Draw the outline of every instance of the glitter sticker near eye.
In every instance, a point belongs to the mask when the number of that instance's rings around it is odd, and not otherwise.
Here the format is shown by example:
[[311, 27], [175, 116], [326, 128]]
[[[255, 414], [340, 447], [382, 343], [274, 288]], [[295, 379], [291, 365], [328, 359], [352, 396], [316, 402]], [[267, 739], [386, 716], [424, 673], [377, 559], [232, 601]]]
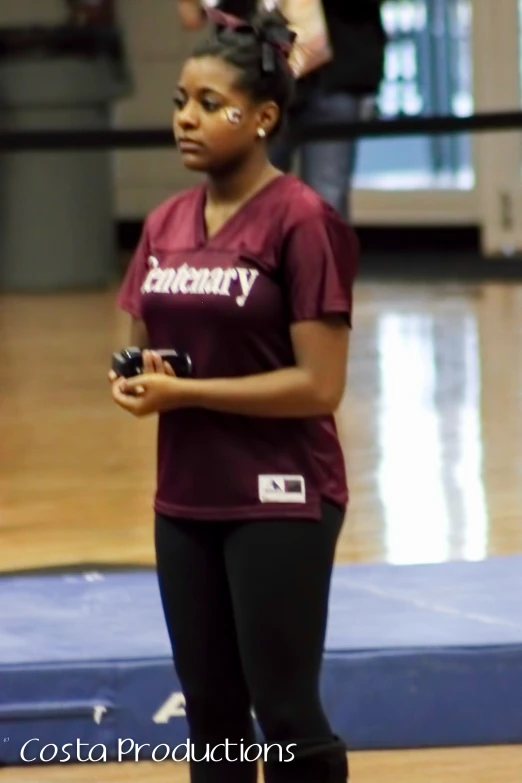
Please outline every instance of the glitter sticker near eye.
[[235, 107], [227, 107], [224, 111], [227, 119], [230, 123], [236, 125], [240, 124], [242, 117], [242, 113], [240, 109]]

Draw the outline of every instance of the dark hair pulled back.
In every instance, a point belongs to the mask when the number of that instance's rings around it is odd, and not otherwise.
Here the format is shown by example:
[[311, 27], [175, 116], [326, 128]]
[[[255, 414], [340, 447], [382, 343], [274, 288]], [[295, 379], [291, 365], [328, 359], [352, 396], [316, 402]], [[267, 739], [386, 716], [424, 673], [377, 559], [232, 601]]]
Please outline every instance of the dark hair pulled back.
[[269, 12], [257, 13], [244, 20], [209, 10], [209, 16], [211, 24], [211, 36], [196, 48], [191, 55], [196, 58], [208, 56], [217, 57], [236, 68], [239, 72], [237, 87], [245, 92], [256, 102], [273, 101], [279, 106], [281, 118], [273, 133], [278, 131], [283, 121], [294, 94], [294, 77], [288, 61], [288, 56], [296, 35], [288, 29], [286, 18], [276, 9]]

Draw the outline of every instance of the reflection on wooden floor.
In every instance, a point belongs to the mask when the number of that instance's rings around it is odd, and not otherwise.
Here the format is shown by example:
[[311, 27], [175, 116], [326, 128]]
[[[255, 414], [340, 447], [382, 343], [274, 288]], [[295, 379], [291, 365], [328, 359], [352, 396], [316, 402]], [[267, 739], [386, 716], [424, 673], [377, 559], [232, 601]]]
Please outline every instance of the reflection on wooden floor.
[[[350, 477], [351, 503], [338, 553], [338, 561], [435, 562], [458, 558], [471, 559], [522, 551], [522, 526], [518, 523], [522, 499], [522, 287], [514, 285], [486, 285], [473, 288], [432, 284], [405, 286], [359, 284], [347, 392], [338, 417]], [[0, 406], [0, 570], [79, 562], [119, 562], [152, 563], [151, 513], [155, 460], [155, 421], [137, 421], [111, 403], [106, 382], [107, 363], [112, 349], [127, 342], [124, 318], [113, 309], [114, 294], [50, 297], [0, 297], [0, 364], [2, 371]]]
[[[338, 550], [338, 561], [385, 561], [398, 564], [436, 562], [453, 559], [477, 559], [522, 551], [522, 480], [522, 287], [516, 285], [444, 286], [433, 283], [398, 286], [359, 283], [347, 392], [338, 417], [350, 478], [351, 504]], [[106, 378], [110, 351], [126, 343], [125, 319], [114, 310], [114, 292], [56, 297], [0, 297], [0, 571], [75, 563], [153, 563], [151, 512], [155, 461], [155, 421], [137, 421], [111, 404]], [[359, 782], [379, 780], [433, 783], [518, 783], [522, 767], [521, 748], [508, 749], [356, 755], [354, 764]], [[126, 764], [95, 771], [97, 780], [187, 781], [186, 771], [157, 765], [131, 770]], [[92, 770], [78, 769], [6, 770], [2, 779], [15, 782], [92, 780]]]

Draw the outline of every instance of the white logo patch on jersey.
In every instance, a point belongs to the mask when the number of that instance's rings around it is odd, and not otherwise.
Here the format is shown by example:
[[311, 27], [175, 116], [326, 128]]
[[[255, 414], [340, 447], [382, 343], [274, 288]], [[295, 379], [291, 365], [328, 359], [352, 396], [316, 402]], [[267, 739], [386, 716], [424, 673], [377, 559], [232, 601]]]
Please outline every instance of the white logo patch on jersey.
[[264, 503], [302, 503], [306, 502], [306, 497], [305, 482], [303, 476], [291, 475], [262, 475], [258, 476], [259, 496], [260, 501]]
[[148, 260], [150, 270], [141, 287], [141, 293], [210, 295], [223, 296], [235, 296], [236, 304], [240, 307], [244, 306], [259, 274], [258, 270], [241, 267], [224, 269], [219, 267], [211, 269], [206, 268], [196, 269], [184, 264], [178, 268], [161, 268], [158, 261], [154, 256], [150, 256]]

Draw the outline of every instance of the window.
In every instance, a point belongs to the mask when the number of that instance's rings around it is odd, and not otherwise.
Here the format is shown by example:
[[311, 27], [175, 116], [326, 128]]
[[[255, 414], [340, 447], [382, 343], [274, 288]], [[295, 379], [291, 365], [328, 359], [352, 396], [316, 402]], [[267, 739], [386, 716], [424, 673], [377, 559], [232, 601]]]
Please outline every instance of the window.
[[[378, 112], [385, 118], [441, 114], [468, 115], [473, 112], [471, 34], [471, 0], [386, 0], [382, 7], [382, 19], [388, 38], [385, 62], [385, 74], [377, 100]], [[452, 188], [469, 189], [474, 185], [470, 134], [425, 137], [419, 136], [368, 139], [360, 142], [355, 186], [361, 188], [401, 190], [408, 189]]]

